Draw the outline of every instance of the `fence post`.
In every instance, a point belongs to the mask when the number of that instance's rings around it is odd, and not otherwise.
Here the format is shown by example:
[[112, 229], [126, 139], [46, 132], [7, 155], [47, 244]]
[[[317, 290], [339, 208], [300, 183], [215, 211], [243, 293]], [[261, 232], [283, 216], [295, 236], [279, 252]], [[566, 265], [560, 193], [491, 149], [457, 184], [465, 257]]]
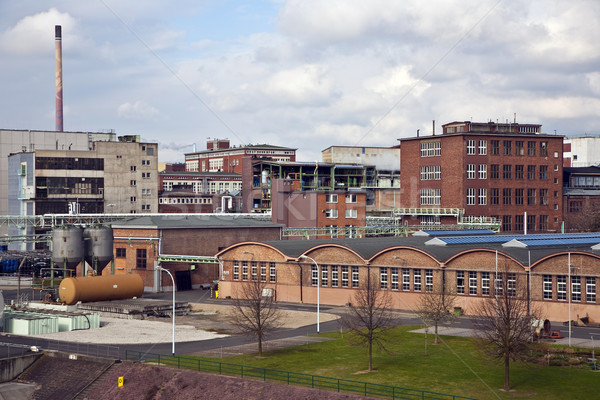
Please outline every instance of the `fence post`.
[[263, 381], [266, 381], [266, 369], [263, 368]]
[[340, 392], [340, 379], [337, 379], [337, 391]]
[[311, 385], [313, 389], [314, 387], [314, 375], [311, 375]]
[[288, 370], [287, 375], [287, 383], [289, 386], [290, 380], [290, 373]]
[[160, 367], [161, 363], [161, 356], [162, 355], [158, 354], [158, 364]]
[[364, 386], [364, 394], [366, 397], [367, 393], [367, 383], [365, 383]]
[[243, 378], [244, 374], [244, 367], [242, 364], [241, 369], [241, 378]]
[[180, 363], [181, 359], [180, 356], [177, 356], [177, 358], [178, 364], [177, 362], [178, 368], [180, 368]]
[[223, 374], [222, 373], [222, 364], [223, 363], [219, 362], [219, 375]]

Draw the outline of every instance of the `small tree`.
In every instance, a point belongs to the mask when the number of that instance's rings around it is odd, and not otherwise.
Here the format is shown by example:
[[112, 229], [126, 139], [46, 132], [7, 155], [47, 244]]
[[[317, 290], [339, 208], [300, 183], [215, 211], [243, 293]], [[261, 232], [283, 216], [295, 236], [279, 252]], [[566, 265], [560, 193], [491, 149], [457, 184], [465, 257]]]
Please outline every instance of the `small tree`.
[[348, 310], [342, 317], [342, 322], [355, 336], [358, 345], [366, 345], [368, 348], [368, 371], [372, 371], [372, 352], [374, 343], [379, 348], [385, 350], [385, 345], [384, 334], [392, 325], [393, 318], [391, 312], [391, 298], [388, 292], [380, 289], [373, 283], [369, 273], [366, 281], [361, 285], [359, 289], [354, 295]]
[[525, 283], [517, 284], [516, 276], [505, 268], [504, 272], [496, 276], [493, 294], [474, 307], [474, 314], [479, 315], [473, 321], [481, 345], [485, 353], [492, 357], [504, 361], [504, 390], [510, 390], [510, 361], [515, 361], [523, 358], [532, 342], [532, 322], [539, 314], [538, 310], [530, 310]]
[[258, 354], [262, 355], [263, 350], [262, 347], [263, 341], [267, 335], [282, 325], [282, 321], [283, 315], [279, 309], [273, 295], [266, 287], [265, 283], [259, 281], [257, 276], [254, 281], [243, 282], [238, 290], [234, 292], [235, 297], [232, 310], [229, 315], [229, 320], [237, 329], [241, 333], [250, 336], [256, 337], [258, 346]]
[[435, 337], [434, 344], [438, 344], [438, 325], [448, 323], [455, 319], [455, 315], [453, 313], [453, 309], [455, 305], [457, 296], [455, 291], [448, 285], [440, 282], [434, 286], [432, 291], [426, 291], [421, 295], [418, 306], [417, 313], [427, 325], [433, 325]]

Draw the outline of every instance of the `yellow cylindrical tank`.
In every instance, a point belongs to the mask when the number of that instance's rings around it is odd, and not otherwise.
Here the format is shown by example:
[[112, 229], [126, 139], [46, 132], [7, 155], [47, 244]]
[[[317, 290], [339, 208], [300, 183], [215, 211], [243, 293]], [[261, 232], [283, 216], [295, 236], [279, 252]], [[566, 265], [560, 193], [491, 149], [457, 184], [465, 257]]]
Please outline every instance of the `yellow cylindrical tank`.
[[59, 286], [59, 296], [62, 302], [68, 305], [73, 305], [80, 301], [87, 302], [113, 300], [125, 299], [142, 296], [144, 288], [142, 279], [140, 275], [135, 274], [105, 275], [89, 277], [74, 277], [63, 279]]

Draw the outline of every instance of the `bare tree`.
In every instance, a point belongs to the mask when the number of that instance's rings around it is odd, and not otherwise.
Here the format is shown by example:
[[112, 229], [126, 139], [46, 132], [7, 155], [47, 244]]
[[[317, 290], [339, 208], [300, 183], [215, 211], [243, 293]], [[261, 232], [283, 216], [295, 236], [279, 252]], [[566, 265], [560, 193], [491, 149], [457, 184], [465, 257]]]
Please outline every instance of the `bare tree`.
[[275, 301], [273, 291], [256, 277], [255, 280], [241, 283], [239, 289], [234, 292], [233, 308], [229, 315], [229, 320], [237, 329], [241, 333], [250, 336], [256, 337], [258, 344], [258, 354], [262, 355], [263, 350], [262, 345], [265, 338], [270, 333], [282, 325], [283, 315], [279, 309]]
[[530, 309], [525, 282], [521, 282], [517, 285], [516, 275], [505, 270], [496, 276], [493, 294], [474, 307], [474, 314], [478, 316], [473, 321], [481, 345], [485, 353], [492, 357], [504, 361], [504, 390], [510, 390], [510, 362], [524, 358], [532, 341], [532, 321], [539, 318], [539, 311]]
[[372, 371], [372, 353], [374, 344], [381, 349], [385, 349], [385, 343], [384, 334], [392, 325], [393, 318], [391, 311], [391, 298], [388, 291], [379, 289], [377, 284], [373, 283], [369, 271], [367, 281], [362, 284], [357, 292], [353, 296], [352, 301], [346, 314], [342, 316], [342, 322], [355, 336], [358, 345], [366, 345], [368, 348], [368, 371]]
[[417, 313], [424, 321], [428, 325], [433, 325], [435, 335], [434, 344], [438, 344], [438, 325], [448, 323], [456, 318], [453, 313], [453, 309], [455, 305], [457, 296], [455, 291], [450, 286], [441, 281], [438, 284], [434, 285], [433, 290], [424, 292], [421, 296], [418, 305]]

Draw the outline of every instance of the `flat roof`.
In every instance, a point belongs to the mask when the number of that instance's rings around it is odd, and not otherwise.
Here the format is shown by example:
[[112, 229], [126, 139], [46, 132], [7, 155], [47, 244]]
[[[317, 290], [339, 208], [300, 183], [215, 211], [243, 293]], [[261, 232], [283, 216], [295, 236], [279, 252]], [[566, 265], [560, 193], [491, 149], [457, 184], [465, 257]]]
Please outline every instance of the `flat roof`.
[[280, 228], [285, 225], [280, 224], [276, 224], [270, 221], [259, 220], [233, 214], [222, 214], [216, 215], [212, 214], [200, 215], [172, 214], [166, 214], [163, 216], [158, 215], [149, 216], [133, 217], [117, 221], [112, 224], [112, 228], [117, 228], [158, 229], [191, 229], [196, 228], [200, 229], [217, 228]]

